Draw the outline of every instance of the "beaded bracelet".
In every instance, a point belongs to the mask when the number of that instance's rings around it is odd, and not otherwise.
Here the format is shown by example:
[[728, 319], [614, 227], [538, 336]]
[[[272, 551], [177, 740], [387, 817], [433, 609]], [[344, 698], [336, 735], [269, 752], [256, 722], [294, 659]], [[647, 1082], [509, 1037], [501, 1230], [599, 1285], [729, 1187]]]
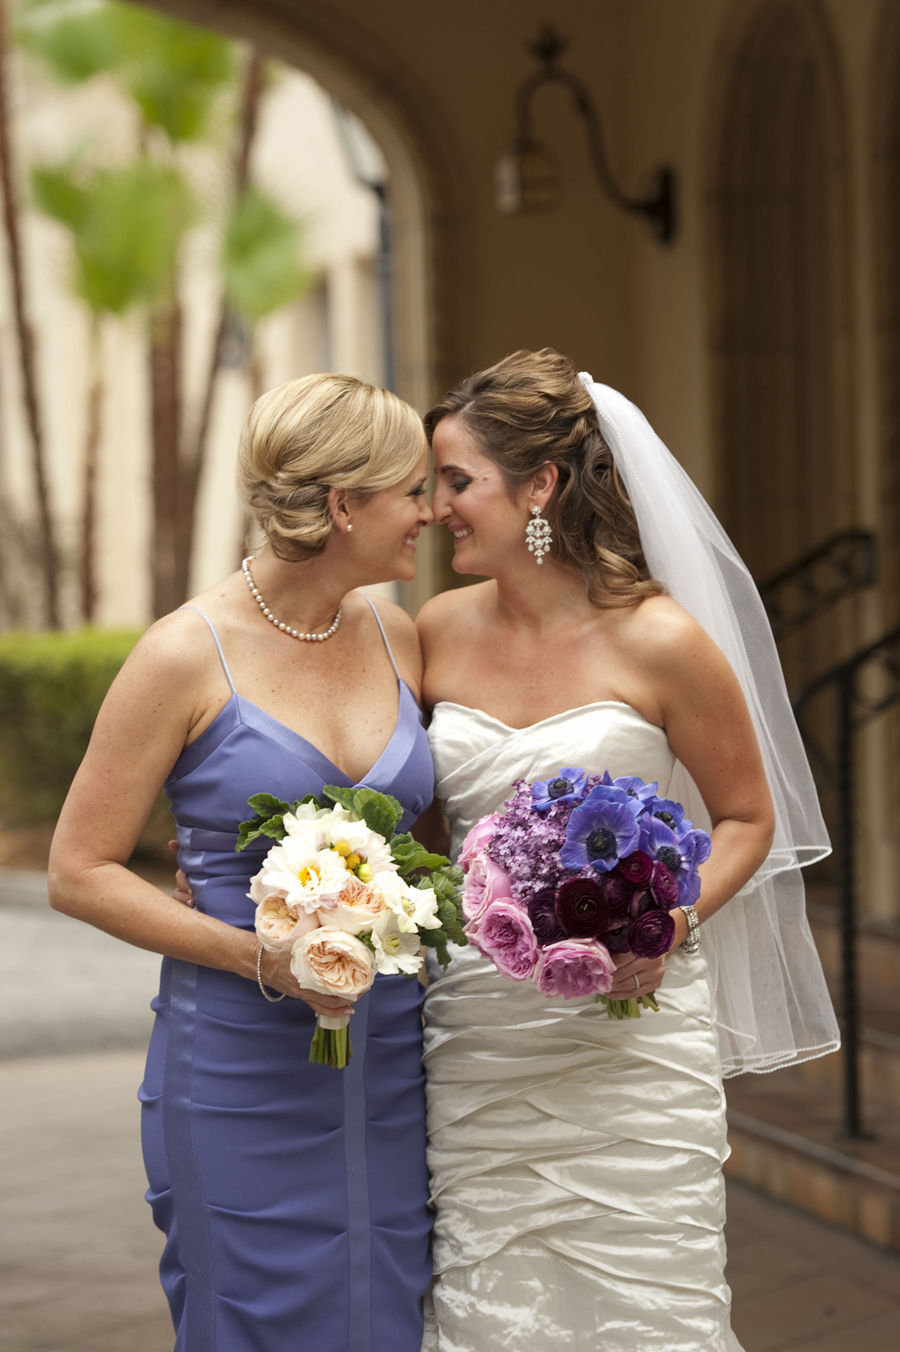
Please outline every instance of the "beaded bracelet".
[[257, 966], [257, 978], [259, 987], [266, 1000], [271, 1003], [278, 1003], [286, 997], [283, 992], [277, 996], [271, 995], [262, 981], [261, 964], [264, 950], [261, 942], [258, 947]]
[[700, 934], [700, 924], [693, 904], [689, 904], [682, 907], [688, 926], [688, 935], [681, 945], [681, 949], [688, 955], [696, 954], [699, 950], [701, 945]]

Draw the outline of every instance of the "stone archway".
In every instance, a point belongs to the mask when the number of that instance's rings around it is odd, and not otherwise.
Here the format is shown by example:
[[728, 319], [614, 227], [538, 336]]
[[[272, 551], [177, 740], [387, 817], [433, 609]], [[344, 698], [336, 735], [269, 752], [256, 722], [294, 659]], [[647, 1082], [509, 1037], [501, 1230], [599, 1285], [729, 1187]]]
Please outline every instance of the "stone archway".
[[[389, 169], [388, 205], [391, 221], [391, 249], [394, 391], [423, 412], [457, 375], [458, 363], [455, 357], [456, 313], [463, 292], [454, 275], [452, 225], [457, 216], [451, 205], [460, 196], [445, 130], [432, 122], [431, 102], [379, 41], [376, 27], [364, 32], [335, 22], [326, 6], [307, 0], [153, 0], [152, 7], [252, 42], [263, 52], [293, 65], [313, 77], [361, 119], [380, 146]], [[404, 586], [404, 601], [411, 613], [446, 583], [438, 533], [428, 532], [420, 542], [416, 581]]]
[[[725, 523], [755, 577], [762, 579], [856, 520], [855, 479], [848, 391], [849, 304], [847, 291], [846, 206], [844, 128], [837, 69], [818, 0], [767, 0], [750, 8], [726, 58], [714, 123], [717, 133], [712, 165], [713, 307], [713, 367], [717, 417], [718, 497]], [[780, 645], [788, 684], [795, 689], [834, 661], [855, 639], [851, 607], [826, 615]]]

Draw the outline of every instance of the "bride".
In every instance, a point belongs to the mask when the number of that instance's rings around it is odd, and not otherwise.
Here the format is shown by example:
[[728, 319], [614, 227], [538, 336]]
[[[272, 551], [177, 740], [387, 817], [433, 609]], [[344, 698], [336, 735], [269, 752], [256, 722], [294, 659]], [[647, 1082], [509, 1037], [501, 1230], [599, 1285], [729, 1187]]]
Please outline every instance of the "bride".
[[[805, 919], [799, 866], [827, 854], [828, 843], [761, 603], [746, 570], [703, 500], [634, 406], [546, 349], [515, 354], [465, 381], [426, 416], [438, 479], [433, 513], [454, 535], [454, 569], [490, 580], [433, 598], [419, 616], [438, 795], [447, 806], [454, 858], [473, 823], [502, 804], [516, 779], [545, 777], [562, 765], [652, 779], [713, 837], [694, 918], [677, 909], [675, 943], [665, 960], [620, 957], [612, 995], [623, 998], [659, 988], [660, 1012], [620, 1024], [590, 1000], [546, 1001], [531, 984], [506, 981], [472, 948], [457, 951], [445, 975], [435, 968], [425, 1004], [430, 1166], [436, 1208], [434, 1310], [424, 1345], [439, 1352], [557, 1352], [557, 1348], [631, 1352], [738, 1352], [725, 1277], [723, 1162], [728, 1155], [722, 1075], [770, 1068], [834, 1050], [838, 1031]], [[551, 534], [543, 559], [525, 545], [528, 522]]]

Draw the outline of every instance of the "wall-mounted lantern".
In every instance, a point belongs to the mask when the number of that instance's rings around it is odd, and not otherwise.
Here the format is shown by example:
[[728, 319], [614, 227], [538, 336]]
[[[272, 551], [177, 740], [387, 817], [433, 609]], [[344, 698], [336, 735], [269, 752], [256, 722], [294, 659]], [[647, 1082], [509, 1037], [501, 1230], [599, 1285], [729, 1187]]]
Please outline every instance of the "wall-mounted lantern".
[[516, 136], [513, 145], [497, 164], [495, 175], [496, 207], [503, 214], [537, 214], [558, 209], [562, 198], [562, 174], [557, 158], [535, 139], [532, 105], [536, 92], [546, 84], [555, 83], [569, 90], [585, 124], [591, 160], [599, 184], [608, 197], [624, 211], [642, 216], [647, 220], [660, 243], [669, 245], [676, 235], [676, 174], [670, 166], [663, 166], [655, 170], [652, 189], [646, 197], [630, 198], [618, 186], [609, 167], [600, 121], [586, 86], [574, 75], [557, 64], [567, 44], [550, 25], [543, 27], [536, 41], [527, 45], [539, 62], [538, 69], [523, 79], [515, 95]]

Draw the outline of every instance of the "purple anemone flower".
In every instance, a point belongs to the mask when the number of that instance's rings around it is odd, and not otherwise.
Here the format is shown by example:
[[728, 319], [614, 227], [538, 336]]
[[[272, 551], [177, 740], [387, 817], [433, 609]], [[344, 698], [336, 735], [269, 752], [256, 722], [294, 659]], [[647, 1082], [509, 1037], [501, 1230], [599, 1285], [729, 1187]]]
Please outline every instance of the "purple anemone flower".
[[710, 836], [701, 830], [691, 830], [681, 838], [664, 822], [653, 816], [643, 816], [640, 825], [640, 848], [653, 859], [663, 864], [673, 876], [678, 885], [678, 905], [694, 903], [700, 895], [700, 881], [697, 867], [708, 858], [710, 851]]
[[681, 838], [689, 831], [694, 829], [693, 822], [685, 817], [683, 805], [672, 800], [653, 796], [643, 804], [645, 814], [659, 819]]
[[566, 841], [560, 852], [560, 861], [567, 868], [579, 871], [589, 866], [601, 873], [607, 872], [616, 866], [620, 858], [630, 853], [637, 845], [640, 833], [638, 818], [640, 808], [637, 800], [629, 798], [626, 792], [619, 788], [601, 785], [594, 788], [582, 804], [573, 810], [566, 828]]
[[587, 776], [584, 770], [569, 767], [560, 769], [556, 776], [545, 781], [536, 781], [532, 786], [532, 808], [536, 811], [546, 811], [555, 803], [575, 803], [581, 801], [586, 792]]

